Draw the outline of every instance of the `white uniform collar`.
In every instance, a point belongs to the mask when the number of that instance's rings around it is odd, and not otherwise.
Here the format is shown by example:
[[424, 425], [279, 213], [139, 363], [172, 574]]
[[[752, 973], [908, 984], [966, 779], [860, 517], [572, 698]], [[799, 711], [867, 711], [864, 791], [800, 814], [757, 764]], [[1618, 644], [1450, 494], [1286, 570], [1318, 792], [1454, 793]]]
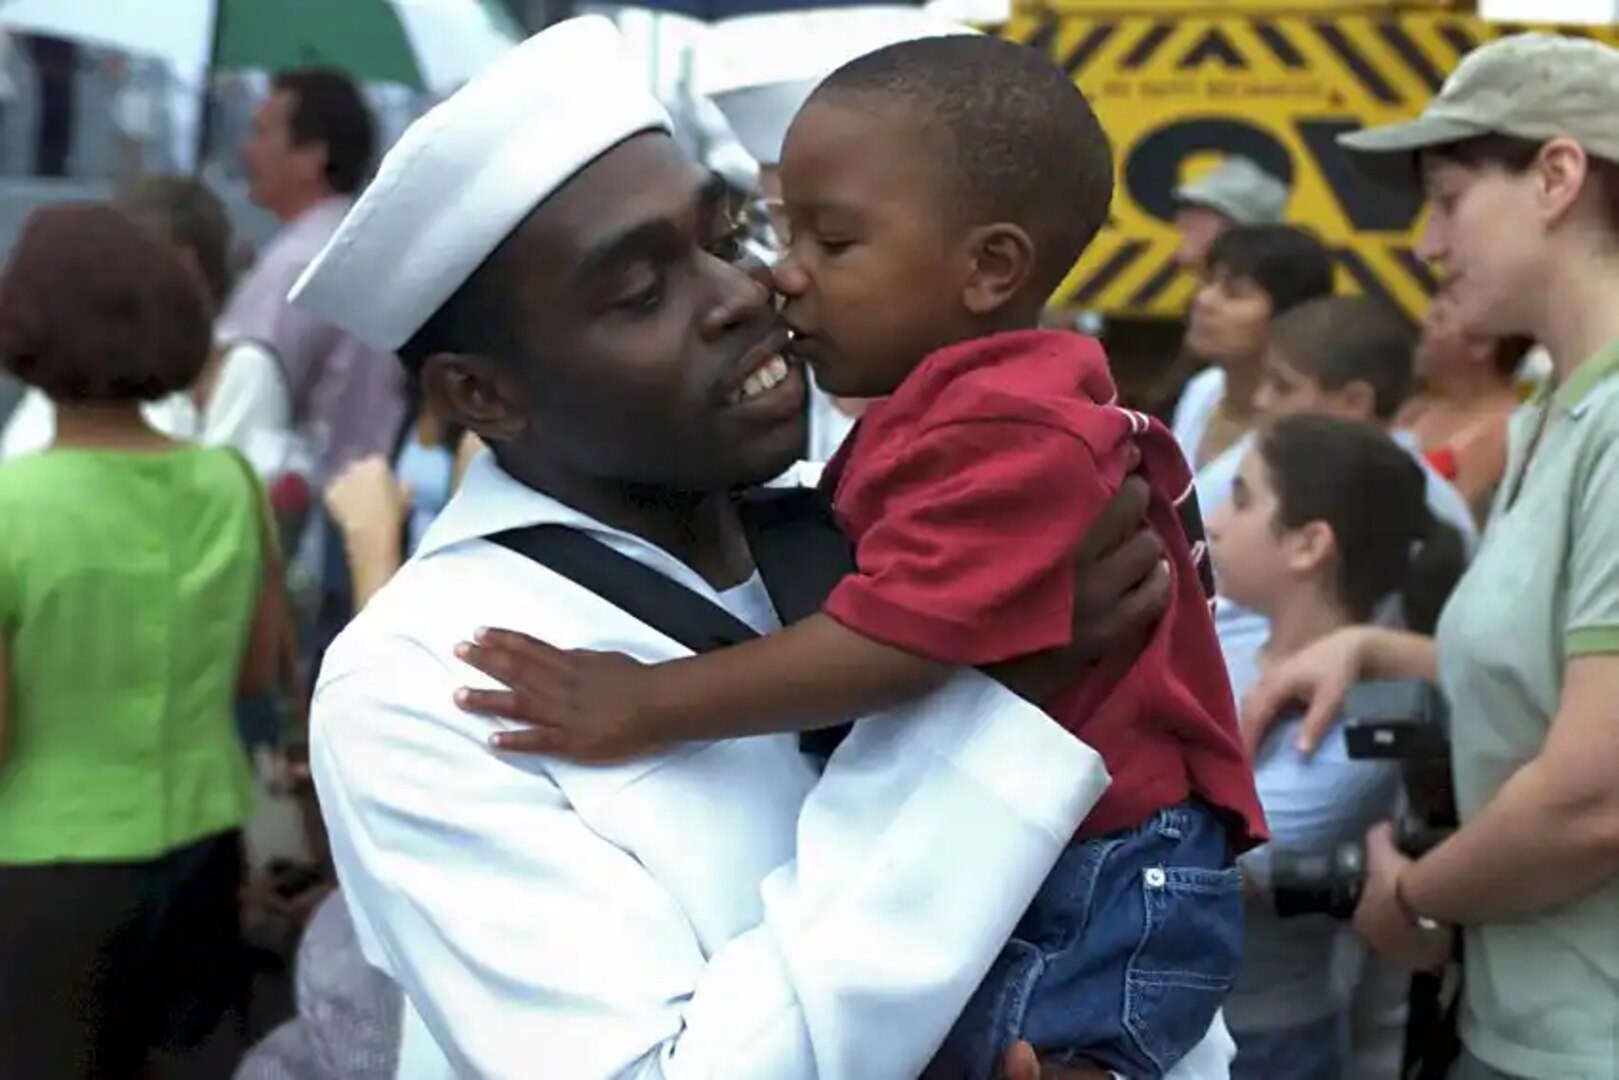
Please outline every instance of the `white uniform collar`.
[[450, 548], [510, 530], [540, 524], [551, 524], [569, 527], [590, 535], [611, 548], [659, 572], [698, 593], [712, 598], [718, 593], [706, 580], [669, 552], [643, 538], [608, 525], [518, 481], [502, 469], [488, 449], [480, 451], [468, 465], [458, 491], [426, 532], [413, 559], [423, 559]]

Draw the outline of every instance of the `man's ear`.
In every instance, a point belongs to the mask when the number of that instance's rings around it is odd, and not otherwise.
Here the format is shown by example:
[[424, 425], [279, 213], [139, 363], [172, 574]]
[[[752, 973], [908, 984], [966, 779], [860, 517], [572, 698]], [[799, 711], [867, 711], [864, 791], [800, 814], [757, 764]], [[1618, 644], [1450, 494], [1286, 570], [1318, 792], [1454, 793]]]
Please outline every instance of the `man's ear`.
[[486, 443], [509, 441], [523, 434], [528, 424], [528, 395], [521, 382], [496, 361], [478, 354], [437, 353], [428, 357], [424, 364], [422, 376], [425, 395], [436, 411], [474, 433]]
[[963, 303], [972, 315], [981, 316], [993, 314], [1022, 292], [1035, 268], [1036, 250], [1027, 232], [1017, 225], [1003, 222], [980, 227], [972, 231], [967, 240], [969, 268], [963, 291]]

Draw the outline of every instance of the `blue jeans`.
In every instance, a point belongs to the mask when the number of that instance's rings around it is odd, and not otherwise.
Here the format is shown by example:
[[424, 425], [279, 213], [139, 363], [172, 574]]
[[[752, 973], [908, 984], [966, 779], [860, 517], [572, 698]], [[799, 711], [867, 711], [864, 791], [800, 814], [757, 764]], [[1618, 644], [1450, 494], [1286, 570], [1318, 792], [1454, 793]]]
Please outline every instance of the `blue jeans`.
[[999, 1076], [999, 1061], [1016, 1038], [1029, 1040], [1042, 1057], [1061, 1062], [1090, 1061], [1133, 1079], [1161, 1077], [1203, 1038], [1239, 974], [1243, 918], [1242, 882], [1223, 822], [1201, 803], [1186, 803], [1158, 813], [1142, 826], [1103, 838], [1075, 842], [1062, 855], [925, 1075], [929, 1078], [984, 1080]]

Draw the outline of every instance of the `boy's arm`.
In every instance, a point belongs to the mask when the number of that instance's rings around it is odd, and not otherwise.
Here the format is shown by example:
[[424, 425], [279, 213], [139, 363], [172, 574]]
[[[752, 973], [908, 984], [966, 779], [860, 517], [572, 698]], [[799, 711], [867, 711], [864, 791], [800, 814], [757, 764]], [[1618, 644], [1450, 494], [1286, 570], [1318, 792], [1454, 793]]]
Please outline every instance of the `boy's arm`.
[[465, 692], [461, 704], [475, 711], [509, 716], [517, 694], [539, 703], [542, 719], [521, 730], [496, 732], [491, 741], [503, 749], [555, 754], [578, 760], [611, 761], [678, 741], [719, 739], [806, 730], [842, 723], [936, 689], [949, 675], [950, 667], [863, 637], [824, 615], [814, 615], [777, 633], [714, 652], [655, 665], [644, 665], [618, 654], [561, 651], [522, 635], [490, 630], [460, 652], [463, 659], [511, 687], [511, 692]]

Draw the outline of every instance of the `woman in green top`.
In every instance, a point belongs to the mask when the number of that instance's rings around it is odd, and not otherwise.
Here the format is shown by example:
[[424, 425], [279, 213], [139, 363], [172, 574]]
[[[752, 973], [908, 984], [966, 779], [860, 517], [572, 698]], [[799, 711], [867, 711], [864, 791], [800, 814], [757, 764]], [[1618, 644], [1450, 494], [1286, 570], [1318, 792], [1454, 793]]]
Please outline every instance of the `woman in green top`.
[[1455, 788], [1462, 826], [1452, 837], [1416, 861], [1397, 851], [1386, 826], [1369, 839], [1367, 880], [1354, 923], [1373, 946], [1415, 968], [1438, 966], [1450, 956], [1459, 926], [1465, 945], [1459, 1076], [1610, 1080], [1619, 1073], [1619, 124], [1619, 50], [1587, 40], [1532, 34], [1499, 39], [1467, 57], [1420, 118], [1348, 137], [1343, 141], [1392, 178], [1419, 170], [1432, 212], [1418, 250], [1441, 268], [1459, 320], [1470, 334], [1531, 336], [1546, 347], [1556, 367], [1554, 384], [1512, 420], [1508, 466], [1480, 550], [1449, 602], [1433, 638], [1366, 627], [1341, 630], [1272, 672], [1244, 704], [1254, 739], [1288, 700], [1306, 700], [1305, 748], [1320, 740], [1350, 682], [1363, 676], [1437, 680], [1449, 700]]
[[276, 672], [273, 554], [264, 537], [263, 500], [247, 466], [234, 452], [175, 443], [146, 426], [139, 405], [190, 385], [210, 353], [208, 306], [196, 281], [169, 247], [110, 206], [84, 205], [42, 209], [29, 218], [0, 287], [0, 359], [18, 378], [47, 392], [57, 407], [56, 439], [50, 449], [0, 467], [0, 1077], [138, 1076], [152, 1050], [183, 1048], [209, 1035], [238, 996], [240, 830], [251, 808], [248, 766], [234, 730], [232, 705], [239, 692], [266, 688]]

